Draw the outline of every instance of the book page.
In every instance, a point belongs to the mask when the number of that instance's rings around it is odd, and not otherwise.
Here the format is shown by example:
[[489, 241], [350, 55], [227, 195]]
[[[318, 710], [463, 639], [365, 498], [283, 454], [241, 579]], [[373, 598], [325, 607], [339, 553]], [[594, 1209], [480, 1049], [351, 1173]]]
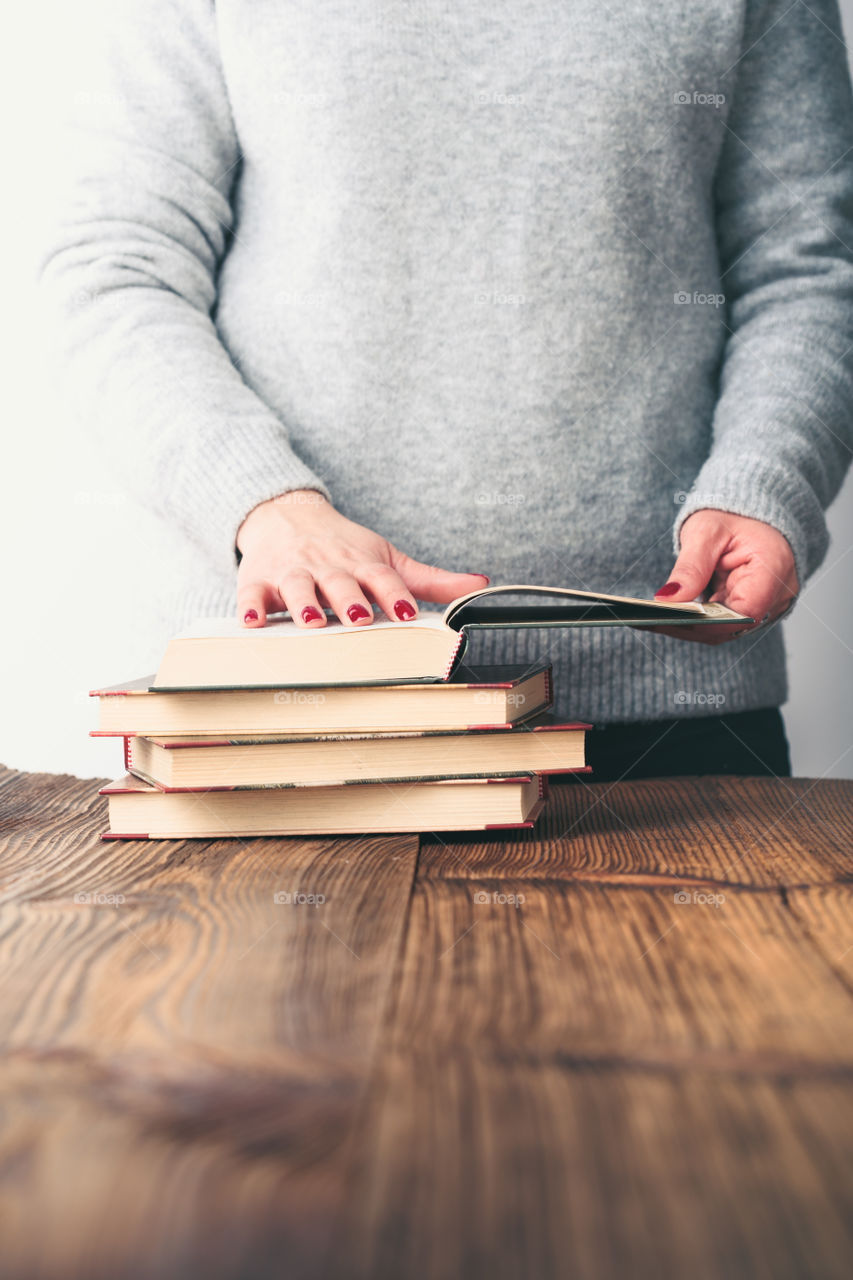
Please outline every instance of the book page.
[[175, 635], [174, 640], [195, 639], [214, 639], [248, 637], [263, 640], [279, 639], [283, 636], [291, 637], [310, 637], [334, 635], [343, 632], [350, 634], [358, 631], [373, 632], [379, 629], [411, 629], [425, 627], [442, 630], [445, 626], [442, 613], [432, 610], [423, 610], [410, 622], [391, 621], [378, 611], [371, 625], [358, 627], [344, 624], [328, 615], [327, 625], [322, 628], [304, 628], [294, 623], [289, 613], [270, 614], [263, 628], [245, 628], [236, 617], [211, 616], [199, 618], [188, 628]]

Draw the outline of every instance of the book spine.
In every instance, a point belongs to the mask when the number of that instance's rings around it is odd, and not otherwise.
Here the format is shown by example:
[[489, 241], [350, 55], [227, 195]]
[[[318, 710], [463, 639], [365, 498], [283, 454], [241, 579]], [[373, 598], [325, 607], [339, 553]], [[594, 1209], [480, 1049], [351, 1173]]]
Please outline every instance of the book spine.
[[544, 768], [537, 771], [544, 777], [556, 775], [592, 773], [591, 766], [586, 765], [582, 766], [576, 766], [559, 768]]
[[534, 826], [535, 820], [541, 810], [542, 806], [544, 802], [538, 801], [535, 809], [531, 811], [531, 816], [526, 820], [520, 820], [516, 822], [484, 824], [483, 830], [514, 830], [524, 828], [530, 828]]
[[132, 750], [131, 745], [131, 738], [126, 735], [123, 738], [124, 763], [126, 772], [131, 772], [132, 768], [132, 758], [131, 754]]
[[545, 691], [545, 704], [548, 709], [553, 706], [554, 696], [554, 689], [553, 682], [552, 669], [549, 665], [545, 671], [544, 689]]
[[458, 659], [461, 655], [460, 650], [464, 643], [467, 648], [467, 636], [463, 629], [458, 634], [456, 643], [444, 673], [443, 679], [446, 683], [449, 679]]

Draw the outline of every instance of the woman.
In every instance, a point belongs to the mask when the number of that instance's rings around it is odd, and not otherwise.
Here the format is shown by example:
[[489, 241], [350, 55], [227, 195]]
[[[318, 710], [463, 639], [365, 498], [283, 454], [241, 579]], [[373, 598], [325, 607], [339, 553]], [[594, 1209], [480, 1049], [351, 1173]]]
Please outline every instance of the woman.
[[853, 108], [836, 1], [728, 0], [720, 4], [480, 3], [459, 7], [386, 3], [245, 5], [238, 0], [127, 0], [109, 5], [90, 30], [101, 42], [76, 107], [75, 173], [42, 274], [60, 329], [59, 362], [82, 412], [138, 493], [196, 553], [174, 621], [235, 608], [247, 627], [286, 607], [305, 628], [326, 626], [325, 605], [347, 626], [369, 626], [379, 610], [406, 625], [422, 601], [442, 603], [481, 584], [484, 577], [689, 600], [705, 593], [756, 619], [749, 631], [647, 633], [617, 629], [480, 633], [474, 661], [553, 661], [558, 712], [595, 723], [591, 759], [596, 777], [681, 772], [790, 772], [779, 707], [787, 692], [780, 618], [827, 551], [824, 514], [849, 461], [853, 395]]

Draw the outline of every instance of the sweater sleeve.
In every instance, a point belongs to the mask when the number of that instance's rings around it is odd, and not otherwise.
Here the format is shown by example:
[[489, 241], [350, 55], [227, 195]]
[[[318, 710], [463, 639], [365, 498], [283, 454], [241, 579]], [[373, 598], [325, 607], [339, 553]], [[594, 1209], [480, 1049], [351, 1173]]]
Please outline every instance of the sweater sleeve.
[[103, 454], [121, 473], [127, 488], [148, 507], [181, 528], [224, 576], [235, 573], [235, 535], [244, 517], [257, 504], [291, 488], [315, 488], [330, 498], [324, 483], [291, 450], [285, 425], [244, 382], [218, 335], [214, 321], [217, 270], [235, 232], [229, 195], [242, 161], [218, 54], [214, 0], [83, 0], [79, 21], [87, 23], [90, 66], [76, 69], [78, 89], [70, 92], [68, 163], [39, 267], [41, 295], [59, 389]]
[[697, 509], [710, 507], [758, 519], [778, 529], [791, 544], [801, 587], [825, 556], [828, 542], [824, 512], [842, 484], [853, 446], [853, 101], [836, 0], [810, 0], [808, 5], [785, 0], [747, 1], [741, 58], [720, 81], [730, 105], [715, 183], [715, 212], [727, 329], [709, 456], [679, 512], [673, 536], [677, 553], [682, 522]]

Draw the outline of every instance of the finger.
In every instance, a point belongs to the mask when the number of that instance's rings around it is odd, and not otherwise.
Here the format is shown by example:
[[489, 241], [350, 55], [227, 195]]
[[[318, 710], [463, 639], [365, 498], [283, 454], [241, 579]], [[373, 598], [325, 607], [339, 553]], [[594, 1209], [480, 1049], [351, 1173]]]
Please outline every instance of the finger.
[[734, 570], [728, 577], [723, 603], [738, 612], [754, 618], [757, 624], [768, 615], [772, 614], [785, 600], [779, 581], [775, 574], [769, 571], [759, 562], [753, 561], [739, 569]]
[[686, 521], [682, 527], [680, 551], [667, 583], [655, 593], [655, 597], [670, 603], [680, 603], [693, 600], [705, 590], [714, 575], [721, 554], [729, 536], [728, 531], [716, 521], [699, 520], [694, 516]]
[[331, 567], [327, 569], [315, 570], [314, 576], [321, 593], [342, 623], [347, 626], [358, 626], [369, 625], [373, 620], [373, 609], [352, 571]]
[[355, 576], [381, 607], [390, 620], [402, 622], [411, 621], [417, 616], [418, 606], [414, 596], [398, 572], [387, 564], [376, 562], [354, 569]]
[[704, 625], [645, 627], [641, 629], [676, 639], [702, 644], [713, 647], [727, 642], [749, 631], [755, 630], [755, 626], [731, 625]]
[[437, 603], [447, 603], [459, 597], [488, 585], [490, 580], [486, 574], [454, 572], [418, 561], [391, 547], [391, 563], [411, 592], [422, 600]]
[[297, 626], [307, 629], [320, 629], [327, 624], [326, 614], [320, 605], [317, 597], [313, 575], [306, 570], [293, 570], [284, 575], [277, 585], [279, 595], [284, 606]]
[[265, 625], [268, 613], [273, 612], [279, 605], [276, 592], [272, 584], [262, 581], [249, 581], [238, 585], [237, 600], [237, 615], [243, 626], [250, 627], [261, 627]]

